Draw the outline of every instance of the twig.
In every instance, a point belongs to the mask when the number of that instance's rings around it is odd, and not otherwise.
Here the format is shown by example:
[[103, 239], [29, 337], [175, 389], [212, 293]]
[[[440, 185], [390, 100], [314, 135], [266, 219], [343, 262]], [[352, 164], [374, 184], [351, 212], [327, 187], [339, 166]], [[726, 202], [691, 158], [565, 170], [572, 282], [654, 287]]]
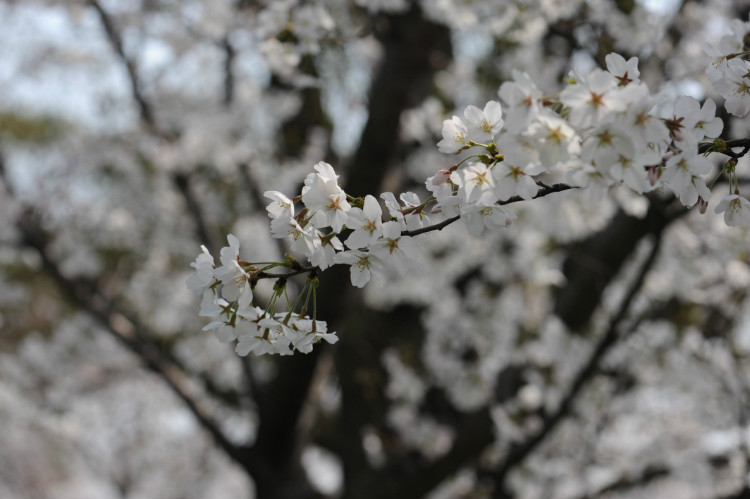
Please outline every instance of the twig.
[[140, 83], [137, 66], [134, 60], [128, 57], [125, 51], [120, 37], [109, 14], [101, 5], [98, 0], [88, 0], [88, 2], [97, 12], [100, 18], [102, 25], [113, 48], [126, 67], [129, 77], [132, 95], [139, 108], [141, 121], [150, 131], [158, 133], [157, 130], [152, 107], [143, 93]]
[[[746, 155], [750, 150], [750, 138], [745, 138], [743, 139], [738, 139], [722, 141], [726, 147], [724, 151], [716, 151], [736, 159], [738, 159]], [[698, 150], [701, 155], [707, 152], [714, 146], [713, 141], [709, 143], [700, 144]], [[736, 154], [732, 149], [741, 147], [744, 149], [740, 152]]]
[[[158, 126], [153, 111], [154, 107], [142, 90], [141, 80], [135, 60], [129, 57], [125, 52], [121, 38], [110, 15], [102, 6], [98, 0], [87, 0], [98, 14], [105, 32], [115, 52], [125, 67], [129, 78], [132, 95], [140, 111], [140, 120], [143, 126], [154, 136], [171, 142], [175, 138], [167, 133]], [[195, 225], [198, 239], [206, 243], [209, 248], [213, 249], [218, 248], [216, 237], [212, 237], [207, 225], [200, 206], [190, 188], [190, 175], [178, 173], [172, 176], [172, 181], [184, 199]], [[227, 72], [225, 86], [225, 103], [231, 102], [234, 87], [232, 69], [235, 53], [227, 38], [220, 44], [225, 48], [227, 55], [224, 68]]]
[[[414, 236], [432, 231], [441, 230], [460, 219], [460, 214], [436, 224], [418, 229], [402, 231], [401, 236]], [[555, 184], [551, 186], [538, 182], [538, 184], [542, 187], [532, 199], [540, 198], [556, 192], [560, 192], [571, 189], [576, 188], [575, 186], [570, 186], [566, 184]], [[498, 201], [496, 205], [506, 205], [523, 201], [525, 200], [519, 196], [514, 196], [504, 201]]]
[[177, 187], [186, 203], [188, 210], [195, 224], [196, 230], [199, 240], [204, 242], [212, 254], [218, 252], [220, 246], [214, 232], [210, 230], [199, 202], [191, 189], [191, 175], [187, 173], [178, 172], [173, 174], [172, 179], [173, 184]]
[[234, 97], [235, 82], [234, 71], [234, 61], [236, 56], [236, 52], [227, 34], [219, 43], [225, 54], [224, 63], [224, 92], [223, 103], [227, 108], [233, 103]]

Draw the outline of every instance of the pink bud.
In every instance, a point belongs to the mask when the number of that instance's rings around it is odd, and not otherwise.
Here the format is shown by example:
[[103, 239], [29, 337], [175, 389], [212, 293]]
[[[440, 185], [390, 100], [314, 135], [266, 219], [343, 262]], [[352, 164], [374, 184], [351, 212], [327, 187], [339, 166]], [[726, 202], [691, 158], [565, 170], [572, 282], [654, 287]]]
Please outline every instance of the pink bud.
[[704, 215], [706, 211], [708, 206], [708, 201], [704, 200], [701, 196], [698, 199], [698, 205], [699, 213]]
[[436, 185], [441, 184], [447, 182], [450, 178], [451, 173], [448, 169], [442, 168], [437, 172], [433, 178], [433, 184]]

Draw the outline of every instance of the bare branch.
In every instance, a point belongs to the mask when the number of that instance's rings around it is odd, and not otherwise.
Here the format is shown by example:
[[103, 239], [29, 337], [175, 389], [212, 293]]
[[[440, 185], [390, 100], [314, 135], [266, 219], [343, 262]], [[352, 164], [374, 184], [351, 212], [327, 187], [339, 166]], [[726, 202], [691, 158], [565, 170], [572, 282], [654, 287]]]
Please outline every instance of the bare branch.
[[[446, 227], [457, 221], [461, 217], [457, 215], [434, 225], [413, 230], [402, 231], [401, 236], [414, 236], [432, 231], [441, 230]], [[532, 199], [540, 198], [556, 192], [559, 192], [575, 188], [575, 186], [570, 186], [566, 184], [554, 184], [551, 187], [539, 182], [537, 183], [542, 187]], [[507, 205], [525, 200], [519, 196], [514, 196], [504, 201], [498, 201], [496, 205]]]
[[210, 230], [203, 214], [202, 208], [191, 187], [191, 175], [187, 173], [178, 172], [173, 174], [172, 179], [173, 184], [177, 187], [186, 203], [188, 210], [193, 220], [197, 234], [199, 240], [205, 243], [210, 252], [214, 254], [219, 251], [220, 245], [214, 232]]
[[223, 69], [224, 67], [224, 91], [223, 104], [227, 107], [231, 106], [234, 100], [235, 79], [234, 72], [234, 60], [236, 56], [236, 52], [227, 35], [220, 42], [220, 46], [224, 51], [225, 55]]
[[125, 53], [121, 38], [114, 25], [113, 21], [108, 13], [101, 5], [98, 0], [88, 0], [88, 2], [97, 12], [100, 18], [102, 25], [113, 48], [126, 67], [129, 77], [132, 95], [139, 108], [141, 121], [151, 132], [156, 132], [156, 125], [151, 104], [145, 96], [142, 90], [138, 73], [136, 62]]
[[495, 472], [491, 474], [498, 491], [502, 490], [508, 473], [523, 461], [531, 452], [535, 450], [568, 414], [581, 391], [597, 372], [600, 362], [620, 338], [620, 327], [626, 316], [635, 297], [640, 290], [647, 275], [655, 263], [660, 248], [661, 238], [661, 231], [654, 232], [654, 241], [650, 252], [642, 264], [636, 277], [631, 284], [616, 313], [611, 319], [607, 330], [601, 338], [584, 366], [579, 372], [574, 379], [556, 410], [544, 416], [541, 428], [522, 443], [514, 447], [499, 466]]
[[[750, 151], [750, 138], [745, 138], [743, 139], [725, 140], [717, 139], [723, 143], [724, 149], [715, 151], [726, 155], [736, 159], [743, 157]], [[699, 153], [702, 154], [709, 152], [714, 146], [714, 142], [704, 143], [699, 145]], [[739, 147], [743, 147], [742, 152], [736, 153], [732, 150]]]
[[159, 376], [178, 398], [182, 400], [204, 429], [210, 433], [220, 448], [242, 465], [245, 451], [228, 440], [216, 422], [201, 408], [199, 403], [191, 394], [190, 380], [183, 369], [174, 358], [168, 357], [151, 340], [155, 335], [136, 319], [120, 309], [91, 284], [66, 277], [61, 271], [58, 264], [49, 254], [45, 235], [33, 221], [31, 213], [28, 212], [16, 222], [24, 245], [37, 251], [41, 258], [44, 270], [52, 279], [66, 296], [79, 308], [89, 315], [118, 341], [141, 359], [147, 368]]

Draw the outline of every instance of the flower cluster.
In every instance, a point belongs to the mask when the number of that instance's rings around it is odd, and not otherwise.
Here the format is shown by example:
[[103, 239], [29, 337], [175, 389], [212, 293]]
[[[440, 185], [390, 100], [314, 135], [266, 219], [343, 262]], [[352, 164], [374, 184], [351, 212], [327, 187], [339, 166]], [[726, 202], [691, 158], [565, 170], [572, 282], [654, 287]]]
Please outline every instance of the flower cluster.
[[[381, 277], [386, 266], [401, 269], [407, 267], [408, 260], [417, 256], [416, 247], [411, 237], [401, 234], [410, 228], [420, 228], [428, 220], [422, 212], [424, 205], [414, 193], [401, 194], [402, 207], [391, 192], [380, 195], [390, 212], [392, 220], [383, 222], [381, 206], [373, 196], [357, 199], [348, 196], [338, 184], [338, 177], [330, 165], [321, 161], [315, 167], [316, 173], [308, 174], [300, 195], [292, 199], [277, 191], [268, 191], [264, 195], [273, 201], [267, 208], [271, 221], [271, 230], [274, 237], [288, 240], [293, 250], [303, 254], [312, 265], [322, 270], [334, 264], [350, 264], [352, 285], [363, 287], [373, 276]], [[343, 244], [338, 237], [346, 228], [347, 236]], [[295, 210], [295, 203], [302, 201], [303, 208], [299, 211]]]
[[[291, 355], [294, 350], [304, 353], [312, 352], [313, 344], [321, 340], [334, 344], [338, 339], [335, 333], [328, 333], [326, 322], [307, 317], [304, 313], [294, 313], [297, 303], [287, 312], [273, 313], [276, 299], [284, 294], [284, 280], [280, 278], [267, 311], [252, 305], [254, 284], [262, 273], [276, 264], [259, 268], [252, 263], [239, 260], [240, 241], [232, 234], [227, 236], [229, 245], [220, 251], [221, 266], [216, 267], [214, 259], [203, 245], [202, 252], [191, 265], [196, 273], [187, 279], [187, 285], [190, 290], [203, 297], [199, 315], [213, 319], [202, 329], [212, 331], [218, 340], [223, 343], [237, 342], [235, 350], [242, 357], [253, 351], [256, 355], [269, 354]], [[314, 296], [316, 281], [309, 279], [300, 298], [305, 294]]]
[[[711, 63], [707, 68], [706, 73], [712, 81], [714, 88], [725, 100], [725, 107], [728, 112], [736, 116], [746, 116], [750, 110], [750, 62], [742, 57], [750, 54], [747, 42], [750, 31], [750, 22], [744, 22], [734, 19], [730, 24], [728, 33], [721, 37], [716, 44], [707, 44], [704, 49], [711, 59]], [[750, 226], [750, 202], [747, 198], [740, 195], [739, 187], [734, 170], [736, 160], [726, 164], [722, 172], [727, 173], [730, 179], [729, 185], [730, 195], [723, 199], [716, 207], [716, 213], [724, 213], [725, 222], [731, 226]]]
[[[428, 180], [427, 187], [443, 206], [456, 206], [470, 232], [477, 235], [485, 226], [493, 228], [510, 223], [513, 216], [495, 204], [515, 196], [531, 200], [539, 190], [539, 175], [565, 175], [569, 184], [588, 188], [594, 197], [602, 197], [611, 185], [622, 182], [639, 194], [668, 186], [687, 207], [707, 200], [710, 194], [704, 178], [712, 169], [708, 160], [699, 153], [699, 141], [718, 137], [724, 125], [715, 115], [716, 107], [710, 98], [701, 106], [694, 98], [685, 96], [676, 99], [667, 117], [655, 114], [656, 101], [640, 78], [636, 57], [626, 60], [617, 54], [606, 56], [607, 71], [596, 69], [587, 74], [571, 71], [566, 86], [559, 95], [546, 97], [527, 74], [515, 71], [512, 81], [504, 82], [498, 91], [508, 118], [508, 126], [503, 128], [501, 105], [492, 101], [481, 111], [472, 105], [467, 108], [463, 119], [455, 116], [443, 124], [443, 139], [438, 145], [443, 153], [456, 153], [479, 146], [490, 153], [470, 156], [465, 167], [454, 171], [442, 170]], [[458, 186], [457, 199], [453, 186]]]
[[[362, 287], [391, 268], [402, 272], [420, 254], [413, 236], [441, 228], [460, 218], [471, 235], [510, 226], [516, 216], [505, 206], [511, 202], [536, 198], [542, 189], [552, 190], [541, 180], [566, 178], [565, 187], [586, 187], [596, 198], [604, 195], [609, 187], [620, 182], [639, 193], [668, 188], [688, 207], [698, 204], [704, 212], [711, 192], [705, 181], [713, 166], [699, 151], [722, 152], [732, 157], [721, 172], [730, 176], [730, 195], [715, 207], [729, 225], [750, 224], [750, 201], [740, 196], [734, 170], [737, 158], [719, 137], [724, 124], [716, 115], [716, 106], [710, 98], [703, 103], [683, 95], [667, 106], [659, 105], [639, 76], [638, 59], [611, 54], [606, 57], [607, 70], [595, 69], [586, 74], [573, 70], [564, 89], [557, 95], [545, 95], [525, 72], [514, 71], [512, 80], [502, 84], [497, 94], [504, 105], [492, 100], [482, 108], [468, 105], [463, 114], [444, 121], [438, 149], [445, 154], [470, 153], [449, 168], [441, 168], [424, 183], [431, 196], [423, 201], [411, 191], [397, 196], [387, 192], [379, 195], [389, 215], [384, 221], [381, 204], [374, 196], [355, 198], [345, 193], [332, 166], [320, 161], [306, 178], [300, 194], [291, 198], [278, 191], [265, 191], [273, 237], [287, 240], [292, 251], [307, 258], [312, 267], [303, 267], [292, 257], [260, 267], [239, 260], [239, 241], [230, 234], [228, 246], [221, 250], [221, 267], [216, 267], [205, 248], [192, 265], [196, 272], [188, 281], [189, 288], [204, 296], [200, 314], [216, 319], [207, 326], [222, 341], [238, 340], [237, 351], [242, 354], [309, 352], [316, 341], [336, 342], [335, 335], [327, 333], [325, 323], [314, 319], [314, 296], [318, 272], [336, 264], [349, 265], [352, 285]], [[288, 313], [274, 313], [273, 308], [289, 275], [266, 275], [265, 270], [284, 266], [298, 273], [311, 272], [305, 288]], [[279, 277], [272, 303], [265, 311], [252, 306], [254, 282], [263, 277]], [[736, 65], [727, 54], [715, 57], [711, 69], [727, 79]], [[719, 43], [733, 49], [742, 41], [734, 36]], [[305, 316], [310, 295], [313, 299], [313, 320]], [[302, 295], [307, 295], [302, 314], [294, 313]], [[438, 215], [444, 219], [432, 226], [428, 215]]]
[[715, 89], [725, 100], [725, 106], [728, 112], [737, 116], [745, 116], [750, 110], [750, 63], [741, 57], [748, 54], [748, 49], [745, 44], [745, 38], [750, 31], [750, 23], [733, 20], [730, 24], [728, 33], [721, 37], [716, 44], [708, 44], [703, 48], [707, 54], [711, 58], [711, 62], [706, 71]]

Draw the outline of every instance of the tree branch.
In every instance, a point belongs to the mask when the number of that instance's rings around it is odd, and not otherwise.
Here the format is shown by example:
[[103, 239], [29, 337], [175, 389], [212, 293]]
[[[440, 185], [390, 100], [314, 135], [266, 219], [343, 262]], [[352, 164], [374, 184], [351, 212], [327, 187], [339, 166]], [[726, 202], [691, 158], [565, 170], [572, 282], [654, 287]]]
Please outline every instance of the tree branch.
[[108, 13], [101, 5], [98, 0], [87, 0], [89, 4], [97, 11], [103, 27], [113, 48], [125, 66], [129, 77], [132, 95], [138, 106], [140, 113], [140, 120], [146, 128], [153, 132], [157, 132], [156, 124], [154, 118], [152, 107], [142, 91], [136, 63], [125, 53], [121, 38], [114, 25], [113, 21]]
[[218, 243], [218, 239], [215, 235], [214, 231], [210, 230], [203, 214], [203, 211], [198, 200], [191, 189], [191, 181], [192, 177], [189, 173], [177, 172], [172, 175], [172, 181], [182, 196], [195, 225], [196, 232], [199, 240], [205, 243], [211, 254], [218, 254], [220, 247]]
[[37, 251], [41, 258], [44, 270], [52, 279], [71, 302], [89, 315], [118, 341], [141, 359], [147, 368], [159, 376], [177, 397], [182, 400], [201, 425], [214, 439], [218, 446], [244, 468], [245, 449], [230, 442], [219, 427], [200, 406], [190, 393], [189, 379], [179, 364], [172, 358], [165, 356], [149, 338], [156, 337], [151, 331], [117, 307], [97, 289], [88, 283], [66, 277], [47, 250], [47, 238], [33, 221], [31, 213], [27, 212], [16, 222], [24, 245]]
[[[173, 141], [173, 137], [163, 131], [158, 125], [155, 118], [152, 104], [143, 92], [141, 81], [136, 62], [125, 53], [121, 37], [116, 28], [110, 15], [102, 6], [98, 0], [87, 0], [88, 4], [92, 6], [98, 14], [103, 28], [111, 45], [126, 69], [129, 79], [132, 95], [140, 111], [140, 121], [149, 133], [167, 141]], [[202, 213], [200, 205], [190, 189], [190, 175], [183, 173], [177, 173], [172, 176], [172, 181], [183, 198], [195, 224], [198, 239], [206, 244], [213, 251], [218, 250], [217, 239], [211, 232]], [[225, 103], [231, 102], [233, 91], [233, 76], [232, 69], [235, 51], [226, 37], [220, 44], [226, 51], [225, 69], [227, 72], [225, 80]]]
[[[518, 465], [534, 450], [541, 444], [544, 440], [570, 412], [574, 402], [584, 387], [593, 377], [598, 368], [600, 362], [620, 338], [620, 327], [628, 312], [635, 297], [640, 290], [647, 275], [654, 265], [660, 248], [661, 238], [661, 230], [654, 234], [654, 241], [650, 252], [642, 264], [636, 277], [631, 284], [616, 313], [611, 319], [607, 330], [599, 341], [585, 365], [576, 376], [556, 410], [544, 416], [542, 427], [522, 443], [514, 447], [499, 466], [495, 472], [491, 474], [496, 487], [496, 494], [502, 494], [506, 477], [508, 473]], [[504, 497], [503, 494], [495, 497]]]
[[225, 55], [223, 67], [224, 69], [224, 90], [223, 103], [225, 107], [230, 107], [234, 100], [235, 81], [234, 70], [234, 61], [236, 56], [236, 52], [227, 34], [220, 42], [220, 46], [224, 51]]
[[[460, 215], [457, 215], [434, 225], [413, 230], [408, 230], [400, 232], [402, 236], [414, 236], [432, 231], [441, 230], [460, 219]], [[536, 182], [542, 187], [532, 199], [544, 197], [550, 194], [576, 188], [575, 186], [571, 186], [564, 184], [556, 184], [549, 186], [539, 182]], [[498, 201], [496, 205], [506, 205], [526, 200], [518, 196], [514, 196], [504, 201]]]
[[[724, 150], [719, 150], [713, 151], [724, 154], [733, 158], [738, 159], [746, 155], [750, 150], [750, 138], [745, 138], [743, 139], [737, 139], [722, 141], [725, 147]], [[708, 153], [714, 146], [714, 142], [709, 143], [704, 143], [700, 144], [698, 149], [700, 154]], [[741, 147], [744, 149], [740, 152], [736, 154], [732, 149]]]

